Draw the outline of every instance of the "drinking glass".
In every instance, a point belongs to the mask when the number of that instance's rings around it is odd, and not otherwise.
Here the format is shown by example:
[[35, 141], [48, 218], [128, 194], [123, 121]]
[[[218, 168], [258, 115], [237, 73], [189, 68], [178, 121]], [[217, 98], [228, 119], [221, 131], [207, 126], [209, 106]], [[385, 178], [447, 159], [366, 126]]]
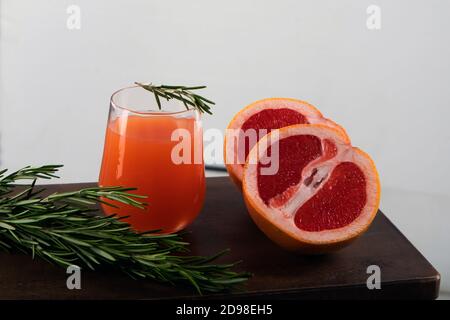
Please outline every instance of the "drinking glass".
[[118, 209], [102, 204], [105, 213], [129, 217], [125, 219], [137, 232], [157, 230], [161, 233], [172, 233], [183, 229], [194, 220], [202, 208], [205, 192], [205, 181], [203, 155], [202, 125], [199, 112], [195, 109], [188, 109], [176, 100], [162, 101], [162, 111], [158, 108], [153, 94], [138, 86], [133, 86], [118, 90], [111, 96], [102, 163], [99, 179], [99, 186], [112, 186], [137, 187], [135, 193], [146, 196], [148, 204], [144, 210], [127, 205], [118, 205]]

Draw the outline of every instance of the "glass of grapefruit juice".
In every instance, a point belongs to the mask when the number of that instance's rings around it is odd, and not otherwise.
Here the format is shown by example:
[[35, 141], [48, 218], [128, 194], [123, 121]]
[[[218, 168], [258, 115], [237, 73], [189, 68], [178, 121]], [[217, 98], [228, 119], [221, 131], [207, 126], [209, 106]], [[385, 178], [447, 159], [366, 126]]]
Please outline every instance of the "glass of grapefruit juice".
[[205, 181], [203, 157], [202, 127], [199, 112], [195, 109], [186, 110], [184, 105], [175, 101], [163, 101], [162, 110], [159, 110], [152, 94], [140, 87], [134, 86], [119, 90], [112, 95], [110, 102], [110, 109], [106, 133], [103, 156], [99, 180], [99, 186], [112, 186], [137, 187], [135, 193], [147, 197], [146, 201], [148, 204], [145, 209], [141, 209], [123, 205], [118, 208], [102, 205], [105, 214], [115, 214], [129, 217], [124, 219], [138, 232], [157, 230], [161, 233], [172, 233], [183, 229], [194, 220], [202, 208], [205, 192]]

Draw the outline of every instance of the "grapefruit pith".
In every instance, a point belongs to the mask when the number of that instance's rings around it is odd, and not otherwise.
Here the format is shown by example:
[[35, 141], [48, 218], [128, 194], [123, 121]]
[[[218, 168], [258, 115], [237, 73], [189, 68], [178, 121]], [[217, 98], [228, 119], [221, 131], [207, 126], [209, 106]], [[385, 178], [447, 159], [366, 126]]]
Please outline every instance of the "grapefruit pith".
[[[249, 153], [244, 171], [242, 184], [245, 203], [252, 218], [260, 229], [272, 240], [286, 249], [308, 253], [326, 253], [342, 247], [362, 234], [369, 226], [377, 213], [380, 196], [380, 186], [378, 174], [374, 164], [370, 157], [359, 149], [351, 146], [347, 136], [337, 129], [322, 124], [291, 125], [274, 131], [259, 140]], [[277, 168], [268, 174], [267, 169]]]
[[304, 101], [288, 98], [269, 98], [254, 102], [246, 107], [236, 114], [229, 124], [225, 133], [224, 150], [224, 161], [230, 176], [237, 186], [241, 188], [243, 172], [246, 158], [249, 152], [256, 142], [266, 134], [275, 129], [297, 124], [322, 124], [328, 126], [337, 130], [348, 138], [344, 129], [332, 121], [323, 117], [320, 111], [310, 104]]

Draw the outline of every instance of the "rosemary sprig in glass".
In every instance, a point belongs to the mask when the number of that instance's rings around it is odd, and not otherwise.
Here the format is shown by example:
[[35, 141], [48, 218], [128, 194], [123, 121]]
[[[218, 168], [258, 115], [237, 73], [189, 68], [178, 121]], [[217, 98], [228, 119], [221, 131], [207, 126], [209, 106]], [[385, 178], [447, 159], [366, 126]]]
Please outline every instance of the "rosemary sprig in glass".
[[181, 101], [188, 110], [191, 106], [199, 111], [199, 112], [211, 114], [210, 107], [216, 103], [208, 99], [193, 92], [192, 91], [206, 88], [206, 86], [190, 86], [192, 87], [184, 86], [164, 85], [156, 86], [151, 84], [144, 84], [139, 82], [135, 82], [135, 84], [153, 93], [159, 109], [162, 110], [161, 97], [167, 100], [174, 99]]
[[[95, 270], [107, 266], [119, 269], [134, 278], [144, 278], [172, 284], [182, 283], [191, 285], [200, 293], [204, 291], [215, 292], [226, 290], [249, 279], [249, 274], [231, 271], [235, 264], [216, 264], [212, 262], [226, 251], [213, 256], [191, 256], [186, 254], [189, 244], [176, 234], [160, 235], [154, 232], [140, 233], [133, 232], [128, 224], [113, 216], [100, 216], [92, 214], [97, 203], [111, 200], [138, 207], [145, 206], [139, 199], [143, 197], [131, 194], [132, 188], [112, 187], [99, 187], [87, 188], [71, 192], [57, 193], [46, 196], [39, 196], [43, 190], [36, 190], [35, 181], [39, 178], [46, 179], [57, 177], [55, 174], [61, 166], [57, 165], [48, 165], [39, 167], [27, 167], [7, 175], [7, 170], [0, 170], [0, 248], [8, 251], [16, 250], [39, 257], [55, 264], [65, 267], [73, 264]], [[22, 191], [14, 192], [16, 183], [22, 180], [32, 180]]]

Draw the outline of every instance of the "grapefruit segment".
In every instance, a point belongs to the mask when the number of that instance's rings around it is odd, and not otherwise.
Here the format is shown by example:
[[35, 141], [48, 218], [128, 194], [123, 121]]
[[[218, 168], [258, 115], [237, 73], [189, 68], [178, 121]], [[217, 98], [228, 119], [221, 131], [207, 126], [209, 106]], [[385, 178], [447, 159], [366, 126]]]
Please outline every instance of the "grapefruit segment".
[[331, 173], [329, 178], [322, 188], [296, 211], [294, 221], [296, 226], [300, 229], [307, 231], [315, 232], [340, 228], [344, 227], [356, 219], [363, 209], [366, 202], [365, 183], [365, 176], [359, 167], [352, 162], [342, 162], [335, 166]]
[[332, 121], [323, 117], [319, 110], [307, 102], [299, 100], [287, 98], [270, 98], [257, 101], [249, 105], [236, 114], [228, 126], [225, 134], [224, 149], [224, 161], [231, 178], [241, 189], [243, 172], [246, 158], [252, 147], [265, 135], [273, 130], [292, 125], [301, 124], [322, 124], [335, 129], [349, 140], [349, 139], [344, 129]]
[[[345, 245], [360, 235], [367, 229], [374, 218], [378, 209], [380, 193], [379, 178], [373, 162], [367, 154], [351, 146], [346, 135], [339, 130], [323, 124], [300, 124], [286, 127], [273, 131], [259, 140], [249, 153], [243, 175], [243, 190], [245, 202], [252, 218], [260, 229], [271, 239], [286, 249], [301, 251], [307, 253], [323, 253], [332, 251]], [[267, 158], [277, 162], [278, 170], [272, 174], [264, 174], [262, 169], [273, 165]]]
[[[318, 137], [311, 135], [293, 135], [280, 140], [279, 143], [279, 153], [285, 155], [279, 158], [279, 168], [275, 174], [269, 175], [258, 175], [258, 191], [260, 196], [264, 203], [268, 204], [270, 200], [284, 194], [287, 190], [297, 186], [301, 179], [301, 172], [310, 162], [318, 158], [322, 155], [322, 150], [321, 141]], [[257, 166], [258, 171], [267, 166], [258, 162]], [[304, 151], [301, 153], [296, 152], [300, 147]], [[271, 152], [270, 146], [267, 152]], [[287, 192], [291, 194], [291, 189]]]

